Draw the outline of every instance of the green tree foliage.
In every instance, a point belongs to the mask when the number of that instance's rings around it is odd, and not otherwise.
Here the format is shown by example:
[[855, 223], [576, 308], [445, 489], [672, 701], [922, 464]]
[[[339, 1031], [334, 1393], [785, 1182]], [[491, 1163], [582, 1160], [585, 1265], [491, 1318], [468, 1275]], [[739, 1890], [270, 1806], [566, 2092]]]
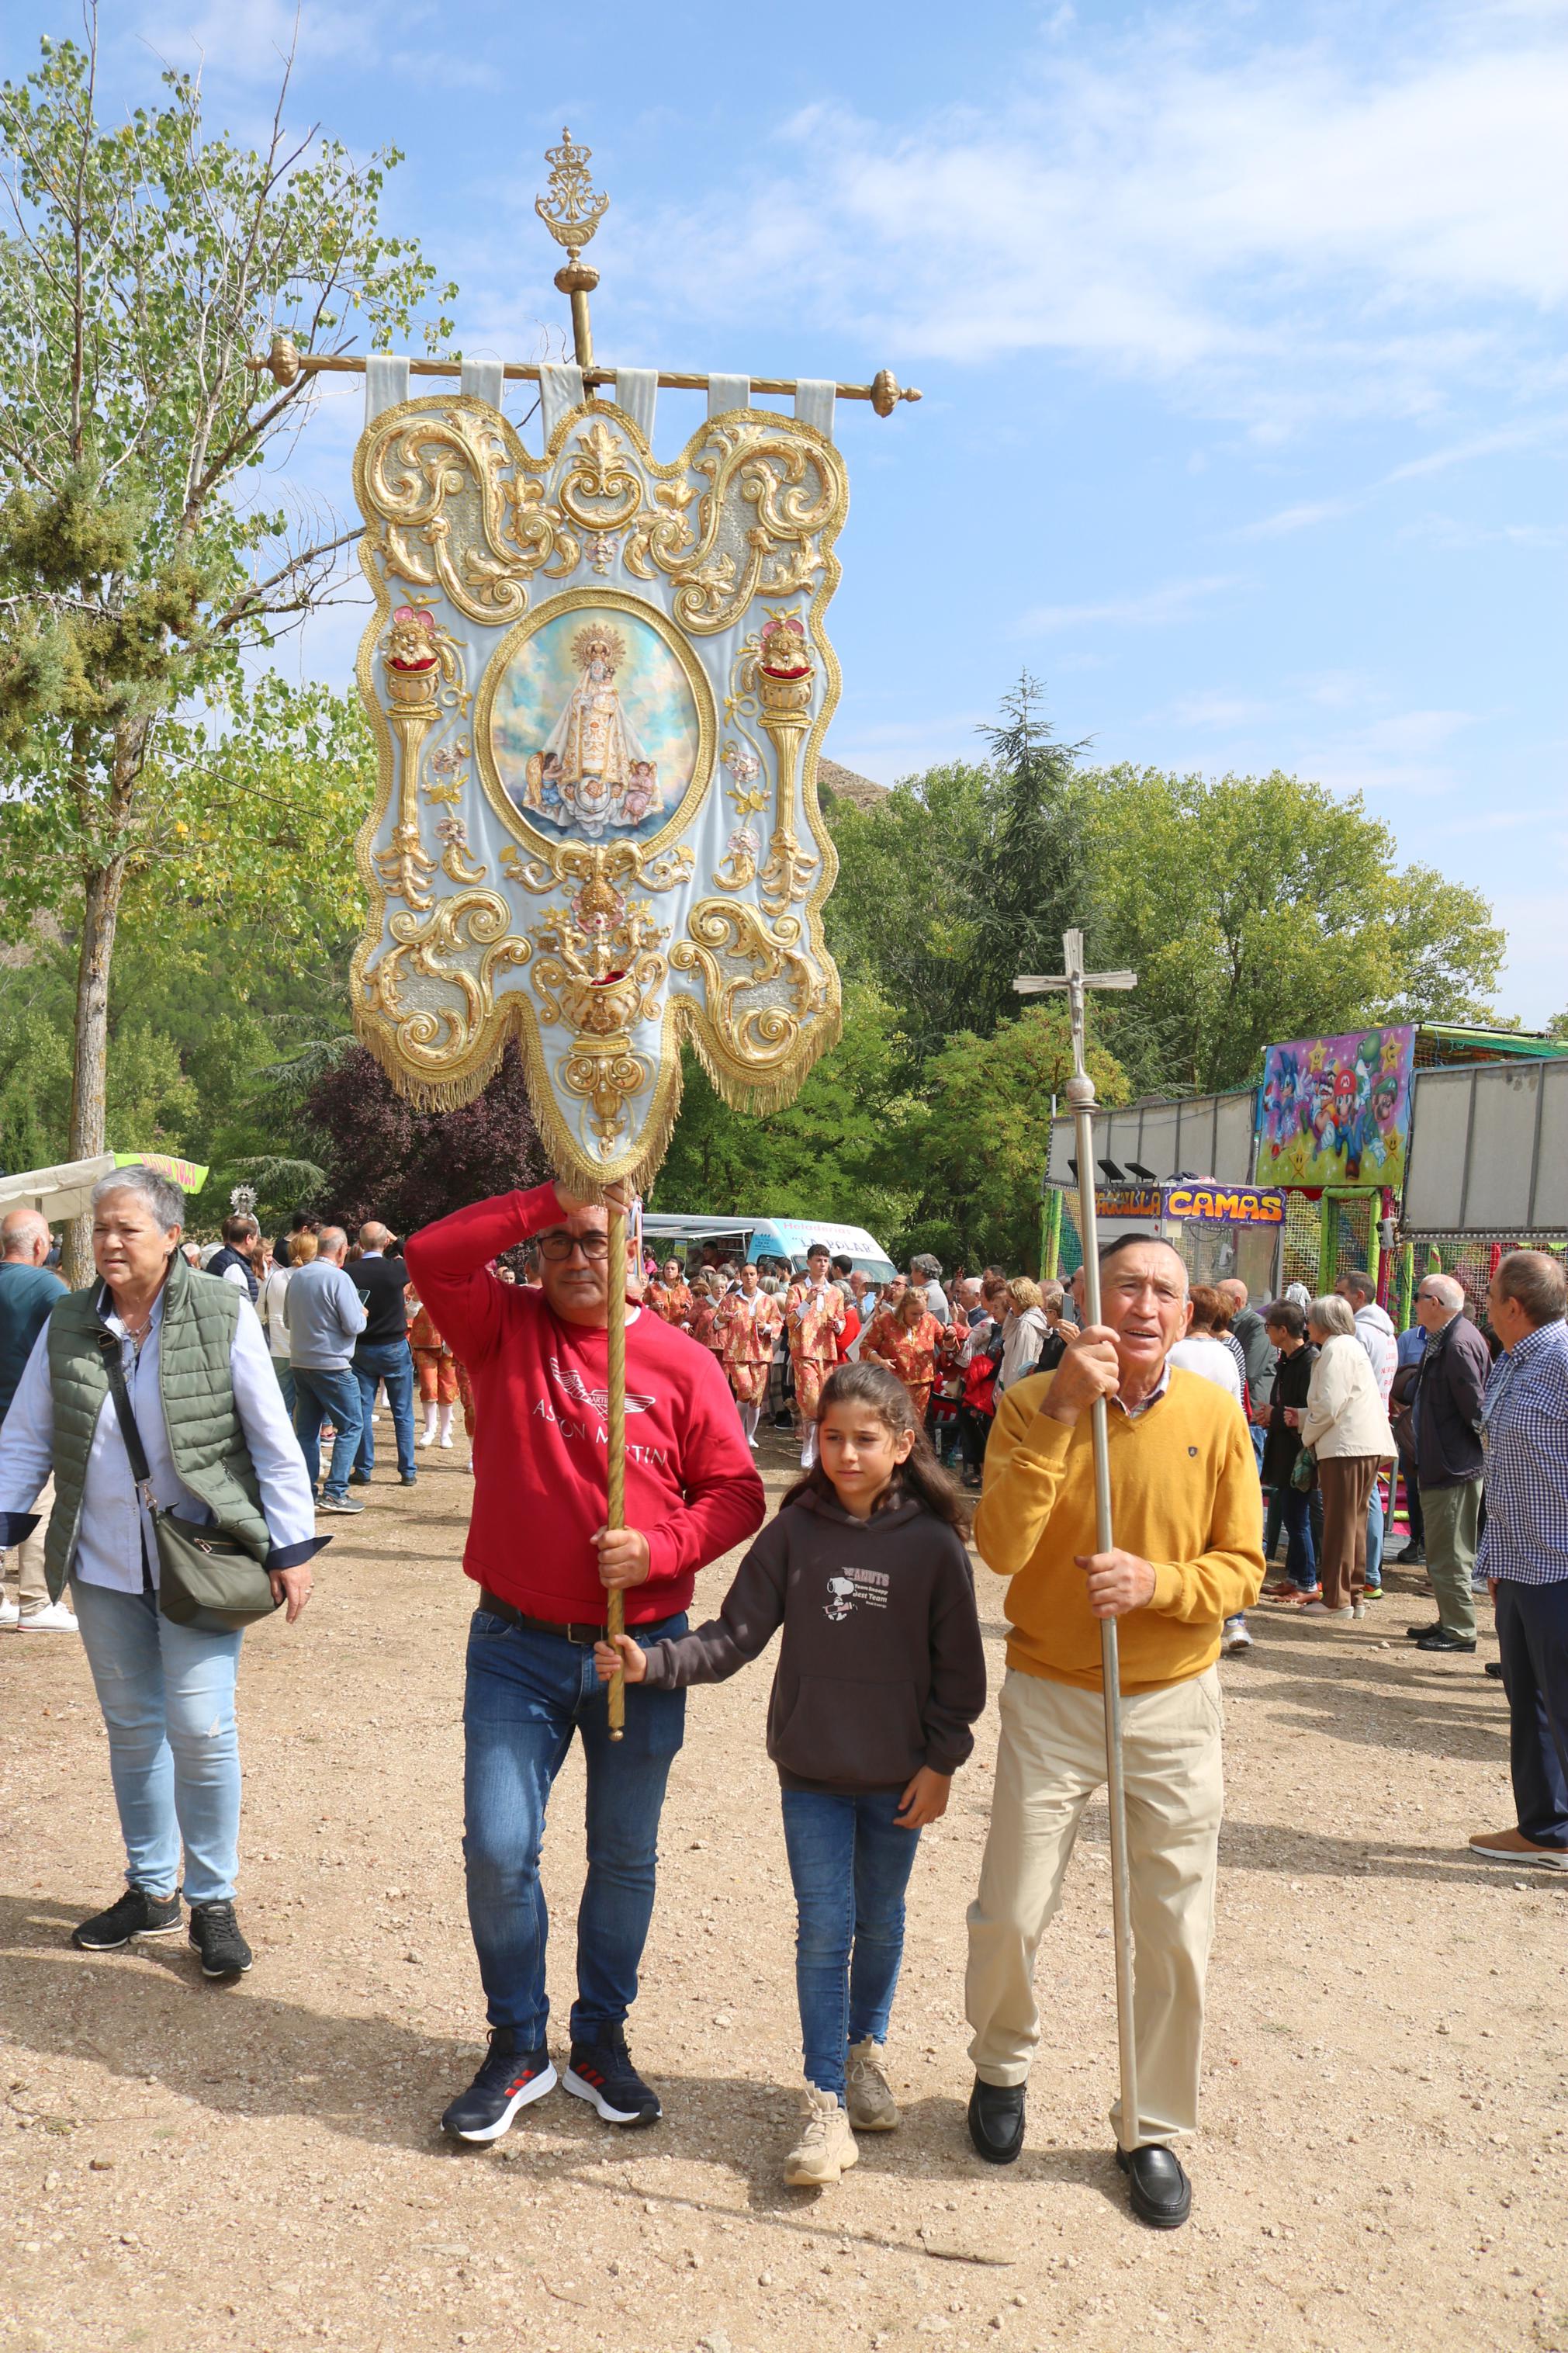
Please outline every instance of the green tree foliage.
[[652, 1190], [651, 1205], [665, 1213], [752, 1214], [820, 1218], [865, 1225], [882, 1241], [903, 1230], [916, 1205], [918, 1182], [904, 1140], [916, 1106], [903, 1091], [900, 1073], [905, 1048], [891, 1004], [873, 987], [852, 982], [846, 987], [844, 1036], [838, 1047], [816, 1065], [792, 1104], [763, 1118], [735, 1110], [714, 1090], [690, 1050], [683, 1050], [683, 1102], [671, 1147]]
[[1140, 985], [1101, 1020], [1141, 1092], [1215, 1089], [1247, 1083], [1269, 1041], [1343, 1030], [1372, 1020], [1486, 1019], [1504, 940], [1480, 894], [1421, 865], [1399, 871], [1390, 829], [1367, 816], [1359, 796], [1344, 798], [1285, 774], [1213, 780], [1122, 767], [1085, 777], [1081, 807], [1092, 885], [1091, 951], [1097, 961], [1132, 966]]
[[[347, 1042], [347, 964], [363, 910], [352, 842], [374, 796], [374, 748], [359, 700], [312, 685], [298, 690], [270, 673], [229, 705], [225, 730], [182, 728], [181, 759], [202, 766], [206, 785], [128, 879], [121, 916], [107, 1030], [106, 1144], [117, 1149], [166, 1147], [212, 1166], [207, 1190], [192, 1206], [199, 1228], [215, 1225], [236, 1181], [253, 1183], [265, 1213], [294, 1207], [321, 1179], [317, 1147], [302, 1102], [323, 1061]], [[68, 1157], [74, 951], [56, 923], [44, 917], [0, 962], [0, 1160], [15, 1170]]]
[[[377, 343], [408, 332], [435, 287], [416, 246], [384, 235], [378, 216], [391, 151], [363, 160], [331, 140], [289, 141], [279, 111], [260, 151], [205, 130], [198, 82], [170, 73], [165, 103], [107, 125], [99, 111], [97, 20], [89, 9], [86, 45], [45, 41], [36, 74], [0, 89], [0, 140], [16, 204], [11, 229], [0, 238], [0, 733], [18, 791], [5, 807], [4, 919], [14, 938], [40, 908], [56, 913], [78, 940], [68, 1147], [75, 1157], [104, 1147], [111, 955], [126, 887], [203, 828], [214, 772], [205, 740], [180, 721], [200, 698], [238, 698], [245, 649], [267, 644], [321, 594], [349, 533], [311, 540], [246, 481], [306, 414], [313, 378], [279, 386], [244, 364], [286, 326], [302, 351], [337, 351], [363, 331]], [[85, 1271], [85, 1235], [77, 1234], [73, 1268]], [[441, 319], [426, 330], [433, 343], [451, 332]]]
[[[1030, 1008], [985, 1037], [962, 1031], [926, 1066], [924, 1100], [907, 1129], [903, 1147], [921, 1185], [920, 1201], [901, 1239], [908, 1249], [933, 1251], [947, 1270], [961, 1264], [973, 1271], [993, 1261], [1023, 1271], [1037, 1265], [1040, 1179], [1048, 1154], [1052, 1096], [1062, 1096], [1073, 1067], [1067, 1008], [1055, 1002]], [[1125, 1103], [1130, 1092], [1125, 1073], [1113, 1055], [1091, 1044], [1087, 1061], [1103, 1103]]]

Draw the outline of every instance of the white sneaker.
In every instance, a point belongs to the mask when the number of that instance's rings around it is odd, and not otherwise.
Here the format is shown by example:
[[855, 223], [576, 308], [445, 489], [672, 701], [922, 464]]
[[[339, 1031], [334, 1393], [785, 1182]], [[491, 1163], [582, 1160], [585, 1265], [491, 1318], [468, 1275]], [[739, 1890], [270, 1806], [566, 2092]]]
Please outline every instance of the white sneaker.
[[21, 1616], [19, 1623], [21, 1631], [79, 1631], [78, 1622], [72, 1611], [62, 1601], [50, 1604], [41, 1610]]
[[805, 2089], [802, 2112], [805, 2128], [785, 2159], [785, 2180], [790, 2186], [826, 2187], [837, 2182], [841, 2174], [858, 2162], [859, 2154], [846, 2110], [832, 2094], [807, 2084]]
[[851, 2126], [856, 2130], [886, 2131], [895, 2129], [900, 2121], [899, 2109], [884, 2073], [885, 2052], [883, 2046], [868, 2037], [849, 2048], [847, 2059], [847, 2111]]
[[420, 1449], [427, 1448], [435, 1442], [436, 1432], [433, 1426], [423, 1430], [416, 1438], [416, 1444]]
[[438, 1441], [439, 1447], [447, 1450], [452, 1450], [455, 1442], [449, 1432], [441, 1437]]
[[1226, 1626], [1222, 1632], [1220, 1647], [1223, 1655], [1244, 1651], [1253, 1647], [1253, 1638], [1244, 1623]]
[[0, 1630], [16, 1629], [19, 1621], [19, 1609], [17, 1605], [7, 1599], [0, 1597]]

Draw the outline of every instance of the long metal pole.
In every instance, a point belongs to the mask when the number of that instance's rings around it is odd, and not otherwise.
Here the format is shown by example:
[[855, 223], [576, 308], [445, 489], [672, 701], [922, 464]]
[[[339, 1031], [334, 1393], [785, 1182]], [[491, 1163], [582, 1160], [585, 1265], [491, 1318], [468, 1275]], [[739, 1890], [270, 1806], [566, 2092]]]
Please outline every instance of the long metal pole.
[[[1129, 2153], [1142, 2144], [1133, 2008], [1133, 1949], [1127, 1837], [1117, 1620], [1109, 1617], [1100, 1621], [1100, 1633], [1121, 2093], [1120, 2141]], [[1081, 1069], [1069, 1082], [1067, 1092], [1075, 1117], [1086, 1316], [1090, 1324], [1100, 1321], [1097, 1214], [1095, 1202], [1093, 1113], [1096, 1098], [1093, 1080]], [[1097, 1551], [1110, 1551], [1113, 1544], [1107, 1402], [1097, 1397], [1090, 1410], [1095, 1482]], [[1082, 1012], [1076, 1007], [1075, 1047], [1082, 1031]]]
[[[625, 1527], [626, 1413], [626, 1217], [624, 1211], [613, 1207], [608, 1211], [607, 1240], [608, 1261], [606, 1525], [612, 1531]], [[624, 1675], [618, 1668], [609, 1682], [607, 1699], [609, 1738], [618, 1742], [624, 1735], [625, 1693]], [[609, 1589], [606, 1599], [606, 1629], [612, 1641], [625, 1630], [624, 1592], [617, 1588]]]

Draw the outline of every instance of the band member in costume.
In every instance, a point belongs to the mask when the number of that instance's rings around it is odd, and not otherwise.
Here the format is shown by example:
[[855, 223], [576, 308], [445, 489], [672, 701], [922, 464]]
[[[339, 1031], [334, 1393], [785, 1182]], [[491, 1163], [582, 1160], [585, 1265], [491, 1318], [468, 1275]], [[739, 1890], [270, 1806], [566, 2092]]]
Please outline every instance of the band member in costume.
[[943, 1328], [927, 1306], [923, 1293], [918, 1288], [905, 1287], [892, 1306], [876, 1314], [861, 1343], [860, 1361], [879, 1361], [893, 1372], [908, 1390], [918, 1426], [924, 1428], [944, 1336]]
[[793, 1368], [801, 1438], [801, 1465], [809, 1469], [816, 1455], [816, 1419], [822, 1383], [838, 1358], [838, 1342], [847, 1320], [844, 1293], [829, 1281], [831, 1253], [826, 1243], [815, 1242], [808, 1249], [806, 1274], [792, 1282], [785, 1301], [785, 1325]]
[[753, 1451], [758, 1448], [757, 1431], [775, 1343], [784, 1321], [778, 1303], [761, 1289], [759, 1268], [749, 1261], [742, 1267], [739, 1291], [730, 1293], [721, 1303], [717, 1320], [724, 1367], [740, 1412], [742, 1429]]
[[666, 1261], [661, 1275], [649, 1285], [647, 1303], [668, 1322], [689, 1330], [694, 1303], [692, 1293], [685, 1281], [679, 1261], [673, 1257]]

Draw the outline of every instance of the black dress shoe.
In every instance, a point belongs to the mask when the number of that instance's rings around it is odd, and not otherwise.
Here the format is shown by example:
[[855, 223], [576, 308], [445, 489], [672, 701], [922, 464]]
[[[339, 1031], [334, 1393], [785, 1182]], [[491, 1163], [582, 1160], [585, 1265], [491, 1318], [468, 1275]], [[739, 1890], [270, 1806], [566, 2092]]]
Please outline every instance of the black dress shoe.
[[1450, 1631], [1439, 1624], [1420, 1635], [1415, 1643], [1417, 1650], [1426, 1652], [1437, 1652], [1473, 1653], [1477, 1648], [1475, 1637], [1467, 1639]]
[[1439, 1630], [1441, 1627], [1441, 1620], [1407, 1626], [1405, 1631], [1406, 1639], [1413, 1641], [1419, 1641], [1428, 1634]]
[[1490, 1661], [1485, 1664], [1484, 1672], [1489, 1678], [1500, 1681], [1504, 1672], [1500, 1661]]
[[1021, 2150], [1025, 2137], [1025, 2085], [995, 2086], [976, 2078], [967, 2110], [968, 2129], [976, 2153], [988, 2162], [1000, 2165], [1015, 2162]]
[[1136, 2217], [1155, 2229], [1175, 2229], [1188, 2221], [1191, 2205], [1191, 2186], [1183, 2168], [1172, 2149], [1158, 2146], [1142, 2146], [1130, 2154], [1118, 2147], [1115, 2158], [1120, 2168], [1129, 2176], [1131, 2206]]

